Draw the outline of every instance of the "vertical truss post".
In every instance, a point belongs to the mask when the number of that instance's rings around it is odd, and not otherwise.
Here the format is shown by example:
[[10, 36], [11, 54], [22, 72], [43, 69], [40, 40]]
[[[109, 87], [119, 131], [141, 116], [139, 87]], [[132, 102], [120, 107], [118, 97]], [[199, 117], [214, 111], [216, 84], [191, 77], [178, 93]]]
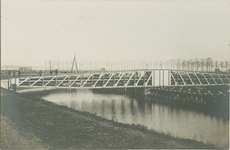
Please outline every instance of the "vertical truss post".
[[82, 84], [82, 75], [80, 75], [80, 87]]
[[68, 77], [68, 88], [70, 84], [69, 76]]
[[44, 76], [42, 79], [42, 86], [44, 86]]
[[171, 85], [171, 71], [168, 71], [168, 85]]
[[159, 70], [159, 86], [161, 86], [161, 70]]
[[114, 73], [113, 80], [113, 87], [115, 84], [115, 77], [116, 73]]
[[143, 80], [143, 84], [145, 87], [145, 85], [146, 75], [145, 77], [146, 74], [144, 70]]
[[30, 77], [29, 79], [29, 87], [30, 85]]
[[177, 73], [176, 80], [178, 86], [178, 70]]
[[55, 86], [57, 86], [57, 76], [55, 79]]
[[136, 72], [134, 72], [134, 77], [133, 82], [134, 80], [133, 84], [135, 87], [136, 81]]
[[155, 86], [155, 70], [153, 70], [152, 73], [152, 86]]
[[104, 84], [104, 74], [102, 74], [102, 87]]
[[93, 86], [93, 84], [94, 74], [92, 74], [91, 79], [91, 86]]
[[126, 75], [124, 75], [123, 82], [124, 87], [125, 86], [126, 80]]

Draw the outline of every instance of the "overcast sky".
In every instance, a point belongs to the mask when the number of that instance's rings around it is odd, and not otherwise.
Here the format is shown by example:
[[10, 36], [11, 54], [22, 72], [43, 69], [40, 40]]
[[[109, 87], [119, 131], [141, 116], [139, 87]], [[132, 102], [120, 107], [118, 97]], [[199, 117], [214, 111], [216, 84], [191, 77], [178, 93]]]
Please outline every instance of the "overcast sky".
[[216, 60], [230, 60], [230, 2], [167, 2], [145, 1], [21, 1], [3, 0], [2, 3], [1, 59], [2, 65], [18, 65], [43, 66], [45, 60], [72, 60], [75, 53], [78, 60], [156, 60], [205, 58], [210, 57]]

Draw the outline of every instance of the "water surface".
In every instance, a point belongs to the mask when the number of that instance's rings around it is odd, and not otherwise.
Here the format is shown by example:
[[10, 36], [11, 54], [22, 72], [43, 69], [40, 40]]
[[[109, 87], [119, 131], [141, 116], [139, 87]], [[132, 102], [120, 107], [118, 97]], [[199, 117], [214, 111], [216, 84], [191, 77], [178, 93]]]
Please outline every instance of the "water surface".
[[43, 99], [81, 111], [84, 111], [92, 113], [107, 119], [128, 124], [140, 124], [148, 127], [148, 129], [153, 129], [157, 131], [177, 137], [190, 139], [194, 139], [206, 143], [212, 143], [217, 147], [224, 148], [228, 148], [228, 141], [229, 123], [228, 119], [228, 114], [223, 114], [222, 109], [217, 107], [207, 106], [202, 106], [196, 105], [192, 106], [186, 105], [182, 105], [178, 103], [164, 103], [156, 102], [154, 98], [149, 97], [145, 96], [130, 96], [122, 94], [99, 93], [88, 90], [56, 90], [42, 95]]

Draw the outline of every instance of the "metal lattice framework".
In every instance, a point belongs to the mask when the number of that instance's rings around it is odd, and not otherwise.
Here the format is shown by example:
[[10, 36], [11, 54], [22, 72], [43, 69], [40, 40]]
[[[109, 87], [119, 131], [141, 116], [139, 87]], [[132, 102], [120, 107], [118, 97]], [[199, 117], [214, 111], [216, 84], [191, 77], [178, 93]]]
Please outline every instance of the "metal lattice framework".
[[170, 86], [195, 86], [228, 85], [230, 82], [230, 75], [228, 74], [219, 73], [197, 72], [186, 71], [172, 70], [159, 70], [156, 69], [152, 70], [142, 70], [120, 71], [102, 72], [82, 73], [62, 75], [52, 76], [35, 77], [27, 78], [20, 78], [19, 80], [18, 87], [46, 87], [69, 88], [91, 88], [89, 89], [98, 88], [116, 88], [147, 87]]

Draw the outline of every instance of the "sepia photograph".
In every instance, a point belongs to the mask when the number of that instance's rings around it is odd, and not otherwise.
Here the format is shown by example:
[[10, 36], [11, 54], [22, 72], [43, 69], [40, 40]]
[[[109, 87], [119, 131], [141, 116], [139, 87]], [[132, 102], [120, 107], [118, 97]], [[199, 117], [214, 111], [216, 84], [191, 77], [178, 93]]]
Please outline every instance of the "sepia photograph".
[[230, 73], [230, 1], [217, 1], [135, 0], [1, 0], [1, 94], [0, 109], [1, 114], [0, 129], [0, 149], [38, 149], [42, 150], [49, 149], [229, 149], [229, 115]]

